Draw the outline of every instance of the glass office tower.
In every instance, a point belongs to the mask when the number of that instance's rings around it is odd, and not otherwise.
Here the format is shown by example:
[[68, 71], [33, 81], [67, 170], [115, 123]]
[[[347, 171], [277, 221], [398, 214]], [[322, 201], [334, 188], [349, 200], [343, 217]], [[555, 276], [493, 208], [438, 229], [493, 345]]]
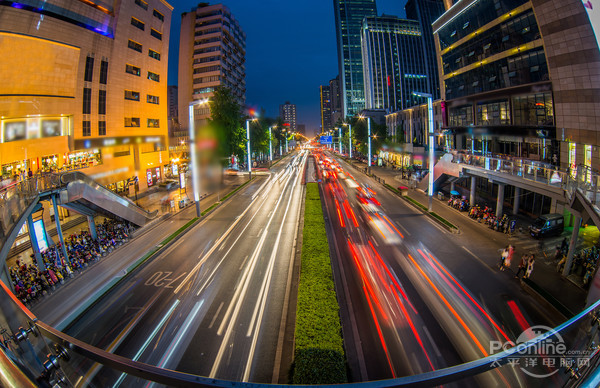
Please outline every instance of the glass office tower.
[[377, 16], [376, 5], [374, 0], [334, 0], [334, 9], [336, 28], [338, 58], [340, 81], [342, 89], [342, 97], [343, 117], [349, 117], [355, 115], [365, 108], [365, 103], [360, 34], [362, 22], [365, 17], [372, 16]]

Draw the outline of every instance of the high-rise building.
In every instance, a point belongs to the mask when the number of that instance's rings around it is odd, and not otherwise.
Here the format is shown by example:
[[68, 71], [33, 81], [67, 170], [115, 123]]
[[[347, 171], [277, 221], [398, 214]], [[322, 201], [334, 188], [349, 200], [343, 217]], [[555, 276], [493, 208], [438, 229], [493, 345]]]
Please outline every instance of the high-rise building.
[[0, 162], [3, 175], [12, 175], [19, 170], [25, 171], [79, 169], [104, 185], [121, 192], [127, 192], [126, 182], [138, 175], [140, 191], [157, 182], [168, 169], [167, 136], [167, 57], [172, 6], [163, 0], [146, 0], [109, 2], [97, 0], [81, 1], [54, 0], [51, 7], [40, 7], [38, 1], [24, 0], [18, 2], [0, 2], [0, 55], [3, 61], [0, 76], [0, 110], [2, 134], [0, 138]]
[[360, 34], [363, 18], [371, 16], [377, 16], [376, 5], [375, 0], [333, 0], [334, 9], [337, 43], [339, 74], [341, 86], [342, 104], [342, 109], [343, 117], [350, 117], [360, 112], [365, 106], [364, 86], [363, 77], [361, 47], [361, 38]]
[[329, 85], [330, 90], [331, 108], [331, 122], [333, 126], [339, 121], [343, 120], [342, 109], [342, 103], [340, 86], [339, 75], [334, 79], [330, 80]]
[[[207, 101], [212, 97], [216, 86], [224, 86], [230, 89], [234, 97], [240, 105], [244, 107], [246, 89], [245, 68], [246, 36], [239, 24], [226, 6], [222, 4], [210, 5], [206, 3], [200, 3], [197, 7], [182, 15], [180, 42], [178, 83], [179, 91], [179, 122], [184, 129], [189, 127], [189, 104], [194, 101]], [[195, 119], [201, 123], [210, 117], [210, 110], [207, 103], [194, 107]]]
[[421, 29], [422, 38], [421, 42], [423, 47], [422, 51], [426, 65], [427, 84], [427, 91], [433, 95], [433, 99], [436, 100], [440, 98], [440, 92], [438, 68], [434, 37], [433, 36], [432, 23], [440, 17], [445, 11], [443, 0], [408, 0], [405, 6], [406, 18], [418, 21]]
[[[593, 30], [583, 4], [578, 0], [484, 0], [473, 2], [461, 0], [457, 2], [432, 24], [439, 57], [441, 91], [448, 122], [444, 129], [452, 148], [497, 154], [508, 154], [553, 163], [558, 159], [562, 167], [584, 165], [597, 170], [600, 166], [600, 155], [592, 149], [598, 146], [600, 116], [597, 109], [600, 86], [600, 54]], [[563, 13], [554, 10], [569, 10]]]
[[302, 134], [306, 136], [306, 125], [304, 124], [298, 124], [297, 127], [297, 132]]
[[320, 100], [321, 122], [321, 127], [323, 131], [327, 131], [331, 129], [332, 125], [331, 119], [332, 117], [331, 106], [330, 85], [320, 85]]
[[292, 104], [287, 100], [286, 103], [282, 105], [280, 105], [279, 114], [281, 118], [284, 123], [284, 125], [288, 126], [290, 131], [295, 132], [297, 129], [296, 105]]
[[425, 59], [422, 53], [422, 39], [421, 30], [417, 21], [401, 19], [395, 16], [382, 16], [378, 17], [365, 17], [361, 33], [366, 105], [366, 109], [384, 110], [391, 112], [404, 109], [422, 102], [422, 98], [411, 94], [415, 91], [429, 93]]
[[178, 85], [169, 85], [167, 90], [168, 104], [168, 115], [169, 119], [178, 119]]

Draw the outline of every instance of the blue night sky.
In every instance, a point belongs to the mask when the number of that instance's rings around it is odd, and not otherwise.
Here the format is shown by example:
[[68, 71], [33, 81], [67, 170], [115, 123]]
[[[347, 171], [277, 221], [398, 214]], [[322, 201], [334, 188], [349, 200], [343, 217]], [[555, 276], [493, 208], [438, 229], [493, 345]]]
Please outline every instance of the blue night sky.
[[[237, 0], [229, 0], [221, 2], [229, 8], [247, 35], [246, 70], [247, 93], [246, 101], [249, 106], [265, 109], [268, 117], [277, 117], [279, 112], [279, 105], [289, 101], [297, 105], [298, 124], [306, 124], [307, 134], [311, 134], [320, 126], [319, 93], [319, 85], [325, 84], [338, 73], [336, 40], [332, 0], [311, 0], [297, 1], [265, 0], [259, 1]], [[181, 13], [188, 12], [200, 2], [197, 0], [171, 0], [170, 4], [174, 6], [172, 17], [168, 85], [177, 84], [177, 74]], [[405, 0], [377, 0], [378, 14], [405, 16], [404, 8]], [[211, 4], [219, 3], [213, 0]]]

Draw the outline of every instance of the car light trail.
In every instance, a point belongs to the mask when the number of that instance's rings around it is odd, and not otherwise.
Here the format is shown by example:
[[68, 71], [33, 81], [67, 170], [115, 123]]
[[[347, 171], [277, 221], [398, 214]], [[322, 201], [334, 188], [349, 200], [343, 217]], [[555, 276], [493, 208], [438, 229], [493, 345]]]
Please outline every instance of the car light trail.
[[[482, 307], [479, 303], [477, 303], [467, 290], [465, 290], [459, 282], [446, 270], [444, 266], [442, 266], [431, 254], [427, 254], [437, 265], [462, 291], [471, 301], [486, 317], [508, 342], [510, 339], [508, 336], [493, 319]], [[419, 250], [422, 255], [427, 259], [420, 250]]]
[[408, 253], [407, 257], [411, 260], [415, 267], [427, 281], [435, 292], [436, 292], [442, 301], [447, 307], [452, 314], [457, 320], [477, 346], [484, 356], [489, 356], [486, 350], [456, 311], [438, 289], [412, 256]]
[[373, 319], [377, 329], [378, 334], [388, 362], [389, 367], [394, 378], [396, 377], [396, 375], [390, 356], [386, 343], [384, 339], [382, 331], [378, 321], [366, 288], [363, 285], [363, 288]]
[[[515, 302], [513, 300], [509, 300], [507, 303], [519, 325], [524, 332], [528, 330], [531, 326], [527, 321]], [[533, 338], [534, 337], [526, 339], [529, 340]]]
[[404, 235], [400, 232], [399, 231], [395, 226], [391, 220], [384, 214], [383, 215], [383, 216], [393, 228], [400, 236], [402, 238], [404, 238]]
[[340, 223], [341, 227], [345, 227], [345, 225], [343, 217], [341, 213], [341, 211], [338, 200], [336, 199], [335, 198], [335, 203], [336, 209]]
[[344, 207], [348, 215], [349, 213], [350, 217], [352, 220], [355, 227], [359, 227], [359, 225], [356, 217], [354, 212], [351, 208], [347, 199], [346, 199], [344, 203]]
[[380, 303], [377, 297], [376, 299], [375, 293], [362, 266], [359, 259], [356, 251], [353, 245], [348, 238], [348, 243], [351, 250], [352, 255], [355, 262], [359, 271], [359, 273], [364, 284], [367, 288], [369, 292], [373, 297], [374, 301], [377, 305], [377, 306], [386, 321], [387, 319], [387, 314], [384, 312], [383, 307]]
[[[138, 361], [138, 360], [149, 345], [153, 340], [156, 335], [171, 316], [174, 310], [180, 302], [177, 298], [173, 303], [170, 308], [167, 312], [163, 317], [159, 323], [154, 329], [150, 336], [147, 339], [143, 345], [132, 359], [134, 361]], [[118, 380], [117, 380], [113, 386], [113, 388], [118, 387], [128, 374], [122, 373]]]

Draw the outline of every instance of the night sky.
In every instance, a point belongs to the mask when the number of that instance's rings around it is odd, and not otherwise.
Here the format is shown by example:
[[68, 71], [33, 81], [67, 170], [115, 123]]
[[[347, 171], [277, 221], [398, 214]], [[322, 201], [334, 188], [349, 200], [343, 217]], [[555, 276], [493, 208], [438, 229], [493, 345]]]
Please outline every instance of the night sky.
[[[276, 117], [279, 113], [279, 105], [289, 101], [297, 105], [298, 124], [306, 124], [308, 134], [312, 134], [314, 130], [320, 126], [319, 93], [319, 85], [325, 84], [338, 73], [336, 40], [332, 0], [305, 0], [301, 1], [281, 0], [263, 0], [259, 1], [237, 0], [228, 0], [221, 2], [229, 8], [247, 35], [246, 46], [246, 80], [247, 84], [246, 103], [252, 107], [265, 109], [268, 117]], [[177, 74], [181, 12], [188, 12], [200, 2], [197, 0], [170, 0], [170, 4], [174, 6], [170, 41], [168, 85], [177, 85]], [[405, 16], [404, 8], [405, 0], [377, 0], [378, 14]], [[209, 4], [218, 4], [212, 0]]]

